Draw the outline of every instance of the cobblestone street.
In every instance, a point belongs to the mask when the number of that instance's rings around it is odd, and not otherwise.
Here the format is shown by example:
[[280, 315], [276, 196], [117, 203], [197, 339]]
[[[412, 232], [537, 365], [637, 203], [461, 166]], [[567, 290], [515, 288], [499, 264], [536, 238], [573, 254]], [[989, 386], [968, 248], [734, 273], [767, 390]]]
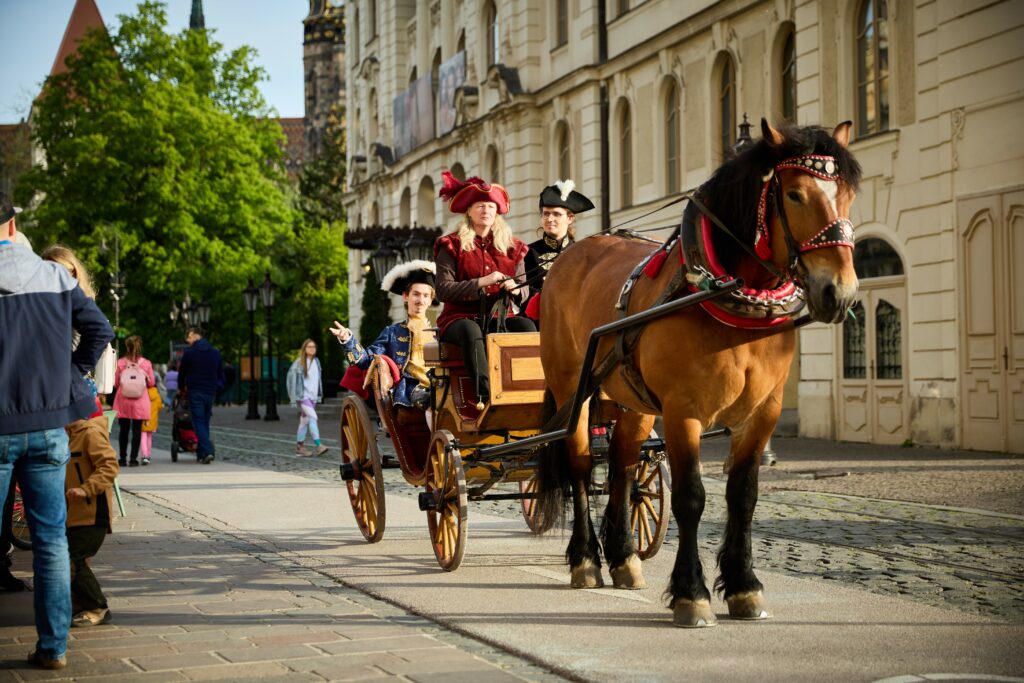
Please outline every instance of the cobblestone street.
[[[1024, 517], [1011, 514], [846, 495], [835, 492], [788, 490], [784, 479], [808, 486], [825, 484], [834, 491], [855, 478], [851, 476], [814, 479], [786, 475], [780, 468], [766, 471], [754, 524], [755, 566], [796, 575], [855, 584], [876, 593], [907, 596], [921, 603], [1022, 622], [1024, 611]], [[295, 442], [288, 436], [290, 411], [282, 408], [282, 423], [253, 423], [252, 430], [213, 425], [219, 460], [287, 472], [339, 484], [337, 439], [324, 438], [331, 451], [322, 458], [298, 458], [291, 454]], [[726, 448], [722, 441], [706, 447], [705, 472], [707, 503], [701, 528], [701, 546], [707, 574], [713, 575], [713, 557], [724, 529], [725, 505], [721, 464]], [[476, 509], [499, 516], [516, 517], [522, 515], [519, 501], [483, 501], [470, 504], [470, 515]], [[413, 497], [420, 492], [405, 483], [398, 468], [385, 470], [386, 492]], [[800, 439], [777, 439], [774, 447], [782, 453], [800, 454]], [[810, 461], [809, 471], [837, 471], [835, 459]], [[664, 552], [672, 552], [676, 535], [674, 525], [669, 528]], [[158, 447], [169, 447], [166, 423], [157, 437]], [[325, 438], [334, 428], [325, 416]], [[386, 438], [379, 443], [385, 455], [390, 452]], [[903, 470], [916, 451], [901, 451], [907, 454]], [[871, 473], [876, 477], [885, 477], [884, 471]]]

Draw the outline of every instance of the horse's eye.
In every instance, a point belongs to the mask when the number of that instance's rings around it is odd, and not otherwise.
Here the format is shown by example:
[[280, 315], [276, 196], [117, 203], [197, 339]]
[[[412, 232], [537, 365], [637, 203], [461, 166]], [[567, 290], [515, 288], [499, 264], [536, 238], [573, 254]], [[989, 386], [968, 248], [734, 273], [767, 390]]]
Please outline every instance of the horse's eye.
[[802, 199], [800, 195], [797, 191], [789, 191], [786, 196], [792, 201], [796, 203], [802, 203]]

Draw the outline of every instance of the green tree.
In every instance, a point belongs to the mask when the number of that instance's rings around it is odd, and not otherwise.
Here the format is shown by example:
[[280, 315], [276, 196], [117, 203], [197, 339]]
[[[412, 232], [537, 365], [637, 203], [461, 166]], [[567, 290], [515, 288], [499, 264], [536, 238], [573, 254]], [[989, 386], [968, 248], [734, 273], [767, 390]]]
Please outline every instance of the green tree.
[[[265, 271], [294, 240], [299, 216], [288, 197], [281, 162], [281, 131], [256, 86], [265, 74], [253, 64], [255, 52], [246, 46], [228, 53], [205, 30], [168, 34], [164, 5], [143, 1], [134, 15], [122, 15], [116, 34], [94, 31], [82, 40], [65, 73], [48, 78], [33, 111], [34, 137], [46, 154], [47, 165], [28, 172], [17, 188], [21, 199], [42, 198], [27, 220], [28, 232], [37, 248], [58, 241], [73, 247], [102, 284], [114, 269], [112, 243], [116, 232], [120, 247], [120, 267], [129, 293], [121, 309], [122, 328], [146, 336], [147, 347], [155, 358], [168, 339], [180, 338], [180, 332], [170, 329], [166, 311], [188, 291], [194, 298], [207, 297], [213, 305], [212, 337], [230, 352], [248, 337], [241, 291], [249, 277]], [[274, 280], [288, 279], [273, 267]]]

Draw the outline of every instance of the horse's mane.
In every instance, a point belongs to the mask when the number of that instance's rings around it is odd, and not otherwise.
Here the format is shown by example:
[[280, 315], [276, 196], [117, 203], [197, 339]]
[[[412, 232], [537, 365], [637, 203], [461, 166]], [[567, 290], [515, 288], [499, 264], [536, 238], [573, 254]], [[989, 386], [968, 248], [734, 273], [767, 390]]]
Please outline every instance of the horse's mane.
[[[856, 192], [861, 176], [861, 167], [852, 154], [832, 137], [831, 133], [820, 127], [798, 127], [787, 126], [778, 128], [784, 139], [783, 143], [776, 147], [769, 145], [763, 138], [724, 162], [700, 188], [700, 194], [710, 209], [739, 239], [752, 246], [754, 242], [758, 207], [764, 174], [784, 159], [805, 154], [818, 154], [835, 157], [841, 181]], [[713, 233], [713, 245], [723, 268], [732, 273], [744, 253], [729, 236], [716, 229]]]

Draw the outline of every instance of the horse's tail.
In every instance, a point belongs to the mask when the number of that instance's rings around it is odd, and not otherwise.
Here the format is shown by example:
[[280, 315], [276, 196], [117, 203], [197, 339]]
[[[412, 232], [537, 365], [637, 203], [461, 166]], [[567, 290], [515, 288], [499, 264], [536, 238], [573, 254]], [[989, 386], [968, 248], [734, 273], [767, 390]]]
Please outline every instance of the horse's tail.
[[[537, 472], [536, 503], [535, 510], [539, 520], [538, 533], [543, 533], [560, 524], [564, 518], [567, 499], [566, 495], [570, 482], [567, 450], [564, 439], [559, 439], [541, 447], [537, 453], [538, 465]], [[557, 406], [550, 388], [545, 388], [541, 425], [546, 423], [557, 413]]]

